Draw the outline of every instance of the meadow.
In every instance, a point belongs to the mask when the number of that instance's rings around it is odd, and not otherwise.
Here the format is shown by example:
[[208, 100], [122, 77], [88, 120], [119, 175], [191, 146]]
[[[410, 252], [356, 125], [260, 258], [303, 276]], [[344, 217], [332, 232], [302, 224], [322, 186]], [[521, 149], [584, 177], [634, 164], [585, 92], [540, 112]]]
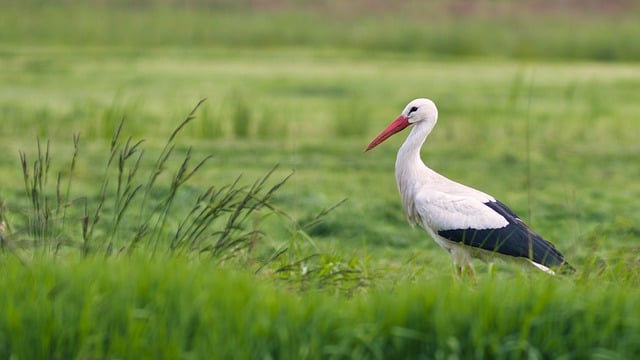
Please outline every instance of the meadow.
[[[277, 6], [219, 2], [215, 4], [156, 2], [48, 6], [32, 1], [6, 6], [0, 17], [0, 210], [2, 250], [0, 254], [0, 358], [60, 358], [628, 358], [640, 352], [640, 175], [639, 156], [640, 51], [633, 35], [639, 30], [632, 11], [592, 9], [574, 12], [562, 8], [535, 12], [489, 3], [463, 14], [439, 1], [425, 8], [409, 1], [399, 9], [350, 6], [328, 1], [310, 11], [297, 2], [275, 2]], [[439, 107], [440, 122], [422, 150], [425, 163], [446, 176], [492, 194], [511, 207], [540, 234], [554, 242], [578, 271], [575, 275], [553, 277], [500, 263], [490, 266], [476, 262], [477, 284], [454, 276], [448, 255], [421, 230], [407, 225], [394, 182], [393, 161], [406, 132], [366, 154], [361, 150], [415, 97], [431, 97]], [[426, 27], [418, 13], [443, 12]]]

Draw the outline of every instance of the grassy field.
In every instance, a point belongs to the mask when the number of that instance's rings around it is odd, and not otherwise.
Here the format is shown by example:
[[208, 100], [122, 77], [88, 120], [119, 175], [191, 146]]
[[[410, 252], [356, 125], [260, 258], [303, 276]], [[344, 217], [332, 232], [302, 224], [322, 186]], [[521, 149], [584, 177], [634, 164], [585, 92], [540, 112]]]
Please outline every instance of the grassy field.
[[[470, 10], [437, 3], [427, 10], [443, 12], [427, 31], [414, 11], [400, 27], [394, 14], [419, 6], [408, 2], [400, 9], [373, 9], [365, 14], [327, 2], [313, 13], [286, 2], [270, 9], [221, 3], [211, 8], [195, 2], [187, 8], [157, 1], [137, 8], [101, 5], [41, 7], [34, 1], [5, 7], [0, 22], [0, 216], [4, 223], [0, 261], [0, 358], [461, 358], [629, 358], [640, 351], [640, 187], [639, 146], [640, 74], [637, 45], [632, 36], [638, 28], [628, 9], [598, 11], [597, 1], [568, 20], [566, 9], [492, 8], [491, 2]], [[361, 149], [415, 97], [430, 97], [439, 105], [440, 121], [422, 153], [426, 163], [447, 176], [492, 194], [515, 210], [538, 232], [556, 244], [578, 270], [574, 276], [556, 278], [537, 273], [524, 273], [504, 263], [490, 267], [477, 262], [478, 284], [454, 279], [449, 257], [422, 230], [409, 228], [394, 184], [393, 165], [402, 134], [366, 155]], [[505, 32], [519, 19], [523, 28]]]

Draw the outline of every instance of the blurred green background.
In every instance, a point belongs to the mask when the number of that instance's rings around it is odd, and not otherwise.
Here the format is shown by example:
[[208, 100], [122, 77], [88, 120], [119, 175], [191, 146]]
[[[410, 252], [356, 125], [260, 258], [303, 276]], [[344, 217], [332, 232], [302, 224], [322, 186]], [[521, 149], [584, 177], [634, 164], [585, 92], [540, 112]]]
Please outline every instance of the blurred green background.
[[[273, 349], [246, 336], [246, 356], [277, 356], [288, 336], [324, 355], [368, 357], [415, 354], [399, 338], [439, 347], [445, 355], [471, 356], [466, 345], [481, 347], [476, 357], [512, 357], [592, 354], [589, 344], [623, 357], [640, 349], [638, 342], [622, 335], [638, 330], [638, 318], [640, 243], [640, 118], [640, 5], [631, 0], [423, 1], [304, 1], [300, 0], [210, 1], [25, 1], [0, 1], [0, 215], [7, 227], [0, 264], [12, 269], [4, 284], [19, 294], [41, 293], [37, 283], [14, 280], [25, 276], [13, 255], [22, 260], [40, 258], [33, 238], [33, 212], [18, 153], [37, 163], [49, 140], [51, 175], [43, 197], [56, 200], [56, 176], [70, 183], [68, 199], [88, 199], [88, 210], [95, 211], [102, 194], [116, 195], [115, 179], [103, 194], [102, 181], [116, 170], [107, 166], [113, 133], [124, 117], [123, 139], [144, 140], [144, 152], [153, 158], [161, 153], [167, 138], [201, 99], [207, 99], [176, 139], [175, 154], [201, 159], [212, 156], [176, 197], [174, 212], [167, 214], [167, 236], [191, 203], [190, 196], [210, 186], [223, 187], [241, 176], [239, 185], [248, 185], [278, 164], [269, 185], [294, 173], [270, 200], [279, 211], [250, 218], [251, 226], [265, 233], [256, 249], [227, 266], [261, 272], [257, 281], [273, 284], [284, 278], [284, 292], [301, 290], [285, 307], [295, 310], [270, 332]], [[431, 97], [439, 107], [440, 121], [423, 150], [424, 161], [437, 172], [498, 197], [561, 250], [578, 270], [578, 277], [560, 282], [518, 277], [510, 267], [478, 265], [479, 291], [450, 286], [450, 259], [421, 229], [411, 229], [405, 219], [392, 175], [395, 153], [405, 134], [400, 134], [366, 155], [361, 150], [412, 98]], [[120, 278], [142, 294], [132, 300], [124, 289], [119, 300], [134, 316], [111, 315], [107, 318], [132, 332], [120, 339], [100, 323], [100, 303], [74, 304], [89, 315], [64, 313], [58, 325], [34, 327], [34, 337], [54, 340], [36, 346], [11, 335], [11, 324], [30, 324], [30, 312], [42, 302], [21, 305], [20, 297], [5, 298], [17, 314], [0, 327], [0, 355], [20, 354], [24, 357], [119, 357], [128, 352], [145, 356], [164, 335], [137, 329], [137, 309], [151, 303], [173, 311], [157, 326], [172, 325], [178, 333], [191, 332], [206, 345], [192, 354], [202, 354], [221, 345], [179, 313], [193, 313], [189, 299], [197, 298], [205, 286], [227, 289], [231, 286], [218, 278], [198, 277], [198, 286], [174, 282], [155, 298], [143, 282], [161, 282], [167, 275], [161, 267], [124, 256], [109, 264], [92, 258], [79, 264], [79, 268], [105, 267], [99, 281], [106, 288], [116, 287], [108, 274], [112, 266]], [[59, 257], [74, 266], [82, 235], [83, 209], [71, 212], [39, 270], [51, 293], [66, 290], [49, 304], [65, 309], [65, 302], [84, 296], [99, 303], [103, 293], [87, 286], [93, 279], [56, 266]], [[389, 291], [404, 300], [409, 315], [420, 317], [422, 305], [444, 316], [440, 323], [421, 322], [416, 328], [411, 316], [389, 314], [388, 328], [370, 334], [367, 326], [345, 329], [340, 341], [328, 326], [344, 319], [368, 321], [390, 304]], [[119, 205], [106, 202], [94, 250], [99, 255], [126, 248], [136, 233], [115, 230], [111, 220]], [[495, 280], [513, 282], [510, 320], [493, 327], [494, 315], [504, 311], [494, 293], [506, 289]], [[487, 307], [485, 323], [446, 320], [467, 303]], [[176, 274], [187, 277], [212, 272], [211, 263], [174, 260]], [[505, 340], [527, 318], [540, 322], [529, 343], [523, 334], [515, 345]], [[291, 323], [305, 323], [305, 312], [326, 311], [309, 333], [286, 332]], [[277, 286], [255, 308], [278, 313], [277, 299], [283, 295]], [[275, 317], [264, 313], [264, 323], [240, 322], [248, 334], [261, 333]], [[67, 320], [85, 330], [87, 338], [55, 333]], [[435, 338], [432, 343], [406, 329], [450, 332], [453, 338]], [[263, 268], [255, 264], [286, 248], [288, 257]], [[184, 336], [167, 353], [184, 355], [192, 338]], [[549, 325], [558, 316], [579, 322], [573, 330]], [[205, 312], [221, 298], [208, 293], [195, 310]], [[183, 294], [166, 308], [160, 305], [174, 285]], [[358, 293], [368, 312], [360, 314], [349, 298]], [[79, 152], [72, 171], [68, 170], [74, 151], [73, 133], [79, 137]], [[232, 276], [249, 293], [255, 278]], [[600, 312], [610, 294], [623, 306]], [[535, 340], [553, 333], [570, 345]], [[611, 321], [602, 333], [593, 325], [603, 317]], [[169, 175], [181, 164], [173, 157], [166, 163]], [[149, 195], [160, 202], [170, 185]], [[433, 289], [447, 287], [446, 302]], [[154, 161], [143, 158], [140, 168], [151, 168]], [[86, 345], [94, 335], [104, 347]], [[333, 308], [343, 308], [348, 303], [339, 317], [331, 318]], [[131, 337], [142, 340], [139, 345], [124, 346]], [[480, 336], [488, 329], [497, 331], [491, 339]], [[283, 357], [305, 357], [302, 350]], [[309, 287], [329, 292], [305, 292]], [[456, 338], [458, 330], [471, 335]], [[77, 287], [59, 287], [68, 281]]]

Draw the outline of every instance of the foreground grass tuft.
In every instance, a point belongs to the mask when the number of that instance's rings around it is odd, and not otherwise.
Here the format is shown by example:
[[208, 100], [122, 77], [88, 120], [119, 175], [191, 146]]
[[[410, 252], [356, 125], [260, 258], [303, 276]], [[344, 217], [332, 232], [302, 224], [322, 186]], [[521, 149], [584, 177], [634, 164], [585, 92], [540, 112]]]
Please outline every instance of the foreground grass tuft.
[[[239, 178], [231, 184], [220, 186], [211, 185], [202, 190], [187, 188], [192, 177], [204, 166], [211, 155], [195, 162], [192, 157], [192, 148], [188, 148], [176, 159], [176, 141], [180, 133], [194, 118], [202, 100], [170, 135], [154, 162], [145, 161], [144, 140], [123, 139], [123, 118], [111, 137], [109, 152], [96, 193], [72, 194], [77, 160], [82, 154], [79, 135], [73, 136], [73, 152], [68, 169], [53, 170], [49, 141], [44, 146], [38, 139], [35, 159], [31, 161], [25, 152], [20, 152], [26, 199], [29, 203], [24, 213], [17, 213], [11, 231], [3, 231], [3, 242], [51, 255], [69, 249], [77, 249], [85, 256], [96, 252], [108, 255], [113, 253], [130, 252], [141, 246], [151, 257], [158, 252], [195, 253], [207, 253], [218, 259], [226, 259], [253, 247], [263, 234], [260, 229], [252, 227], [250, 220], [263, 208], [274, 210], [269, 201], [275, 192], [287, 181], [288, 177], [274, 184], [269, 184], [273, 169], [249, 186], [239, 184]], [[2, 221], [7, 217], [7, 210], [3, 210]]]
[[[343, 203], [327, 208], [308, 220], [298, 221], [272, 204], [272, 198], [293, 174], [275, 182], [271, 181], [275, 167], [249, 185], [242, 185], [239, 177], [227, 185], [208, 185], [203, 188], [189, 183], [214, 155], [208, 155], [194, 163], [191, 146], [178, 155], [178, 140], [180, 134], [195, 117], [202, 100], [172, 132], [154, 160], [146, 161], [143, 141], [123, 136], [124, 118], [119, 124], [112, 135], [105, 165], [92, 192], [81, 194], [73, 193], [74, 182], [83, 180], [76, 173], [76, 164], [82, 155], [79, 135], [73, 135], [73, 150], [70, 162], [66, 169], [56, 170], [52, 160], [51, 142], [44, 145], [38, 140], [35, 157], [31, 162], [26, 152], [19, 152], [28, 206], [15, 206], [13, 210], [2, 207], [0, 213], [2, 244], [26, 265], [31, 257], [74, 257], [74, 251], [84, 257], [98, 255], [139, 254], [151, 258], [161, 255], [199, 259], [208, 258], [218, 265], [235, 257], [258, 273], [270, 273], [299, 290], [322, 288], [350, 291], [366, 286], [365, 265], [343, 255], [323, 253], [308, 234], [309, 229], [322, 222], [322, 218]], [[290, 237], [269, 245], [261, 244], [265, 234], [260, 220], [273, 215], [282, 218], [290, 229]]]

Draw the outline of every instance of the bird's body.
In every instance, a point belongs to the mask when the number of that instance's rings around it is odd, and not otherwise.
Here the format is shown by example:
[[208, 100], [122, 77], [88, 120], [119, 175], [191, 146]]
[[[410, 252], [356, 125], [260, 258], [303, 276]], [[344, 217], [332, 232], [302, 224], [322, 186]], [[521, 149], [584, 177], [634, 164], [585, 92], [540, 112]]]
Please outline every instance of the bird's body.
[[423, 227], [439, 245], [450, 253], [459, 273], [465, 270], [473, 274], [471, 258], [477, 258], [490, 262], [496, 257], [531, 264], [547, 273], [554, 273], [553, 268], [561, 267], [570, 268], [561, 253], [550, 243], [532, 231], [507, 207], [488, 194], [448, 179], [427, 167], [421, 159], [420, 152], [422, 145], [436, 124], [438, 113], [434, 103], [427, 99], [416, 99], [409, 103], [400, 116], [385, 129], [364, 151], [370, 150], [394, 134], [409, 126], [415, 125], [398, 152], [395, 167], [396, 182], [408, 220], [412, 225], [417, 223]]

